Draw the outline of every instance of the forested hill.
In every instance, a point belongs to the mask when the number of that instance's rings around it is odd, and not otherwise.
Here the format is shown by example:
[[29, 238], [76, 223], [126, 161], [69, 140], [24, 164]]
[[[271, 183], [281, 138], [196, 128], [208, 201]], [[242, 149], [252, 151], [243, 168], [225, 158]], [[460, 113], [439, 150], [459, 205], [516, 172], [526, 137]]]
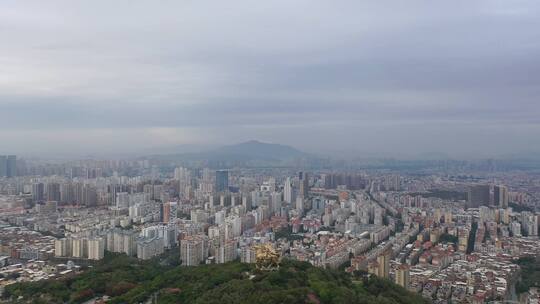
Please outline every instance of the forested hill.
[[6, 287], [3, 300], [10, 303], [80, 303], [106, 295], [111, 297], [110, 303], [147, 303], [151, 299], [160, 303], [217, 303], [221, 304], [254, 303], [426, 303], [419, 295], [412, 293], [388, 281], [375, 278], [355, 278], [345, 272], [316, 268], [307, 263], [286, 260], [277, 272], [257, 272], [252, 265], [235, 262], [218, 265], [204, 265], [197, 267], [164, 266], [156, 261], [141, 262], [125, 256], [113, 256], [107, 258], [103, 263], [92, 268], [77, 276], [56, 280], [17, 284]]

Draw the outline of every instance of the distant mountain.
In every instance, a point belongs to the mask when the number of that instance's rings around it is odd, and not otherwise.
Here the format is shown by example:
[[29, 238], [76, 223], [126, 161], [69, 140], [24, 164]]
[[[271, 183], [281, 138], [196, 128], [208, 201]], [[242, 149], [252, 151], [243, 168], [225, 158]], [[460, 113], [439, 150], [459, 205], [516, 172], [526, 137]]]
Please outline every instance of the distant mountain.
[[155, 155], [151, 157], [156, 159], [175, 160], [196, 160], [219, 161], [254, 161], [279, 162], [301, 158], [308, 158], [313, 156], [290, 146], [278, 144], [266, 143], [254, 140], [249, 141], [232, 145], [224, 146], [210, 151], [195, 153], [188, 153], [161, 155]]
[[307, 154], [289, 146], [278, 144], [265, 143], [254, 140], [243, 142], [243, 143], [232, 145], [222, 147], [210, 153], [225, 156], [240, 156], [252, 159], [260, 159], [269, 160], [273, 159], [278, 160], [282, 160], [307, 156]]
[[447, 160], [452, 158], [447, 154], [442, 152], [424, 152], [426, 153], [422, 153], [417, 156], [416, 159], [425, 160]]

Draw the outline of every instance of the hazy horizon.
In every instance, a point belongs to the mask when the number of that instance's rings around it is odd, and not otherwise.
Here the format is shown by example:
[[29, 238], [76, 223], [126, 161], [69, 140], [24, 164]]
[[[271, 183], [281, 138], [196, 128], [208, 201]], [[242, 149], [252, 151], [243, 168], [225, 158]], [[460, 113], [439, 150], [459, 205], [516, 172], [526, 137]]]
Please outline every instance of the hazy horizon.
[[0, 154], [41, 155], [105, 155], [183, 152], [190, 149], [205, 149], [252, 140], [290, 145], [300, 150], [316, 154], [409, 157], [438, 153], [458, 158], [532, 154], [540, 152], [540, 58], [540, 2], [532, 1], [462, 1], [440, 2], [423, 1], [391, 2], [392, 6], [379, 3], [304, 1], [277, 1], [267, 2], [231, 1], [208, 4], [198, 1], [168, 1], [158, 2], [106, 1], [75, 2], [71, 1], [5, 1], [0, 4], [0, 36], [5, 43], [0, 50]]

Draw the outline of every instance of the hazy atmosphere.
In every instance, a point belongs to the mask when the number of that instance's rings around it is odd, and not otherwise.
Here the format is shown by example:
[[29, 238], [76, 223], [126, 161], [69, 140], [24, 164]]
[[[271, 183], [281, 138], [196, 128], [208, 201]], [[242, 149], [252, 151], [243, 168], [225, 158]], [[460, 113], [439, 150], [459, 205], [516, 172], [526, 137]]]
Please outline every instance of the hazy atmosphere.
[[249, 304], [357, 304], [540, 303], [540, 0], [430, 0], [352, 1], [292, 0], [247, 1], [137, 0], [0, 0], [0, 304], [138, 304], [142, 303]]
[[540, 22], [538, 1], [400, 1], [368, 3], [357, 1], [216, 1], [95, 1], [3, 1], [0, 5], [0, 152], [24, 155], [110, 153], [153, 153], [178, 149], [184, 145], [215, 146], [254, 139], [290, 145], [307, 152], [319, 154], [412, 156], [436, 152], [455, 157], [479, 157], [540, 152]]

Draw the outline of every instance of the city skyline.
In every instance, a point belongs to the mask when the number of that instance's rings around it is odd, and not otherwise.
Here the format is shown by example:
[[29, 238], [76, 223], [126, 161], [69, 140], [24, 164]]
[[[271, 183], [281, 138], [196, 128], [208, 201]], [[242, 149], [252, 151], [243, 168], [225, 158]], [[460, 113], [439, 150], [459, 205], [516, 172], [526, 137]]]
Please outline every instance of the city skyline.
[[150, 303], [267, 304], [278, 303], [359, 304], [540, 303], [540, 71], [540, 2], [532, 0], [427, 1], [419, 0], [379, 2], [302, 0], [296, 1], [128, 1], [8, 0], [0, 2], [0, 147], [0, 304], [17, 303]]
[[540, 151], [540, 143], [530, 139], [540, 137], [540, 106], [536, 99], [540, 67], [537, 57], [540, 47], [536, 42], [540, 34], [539, 4], [535, 2], [458, 1], [449, 3], [395, 2], [392, 9], [380, 4], [345, 2], [339, 5], [316, 1], [257, 3], [238, 1], [208, 5], [194, 2], [165, 2], [158, 5], [147, 3], [93, 1], [85, 4], [56, 0], [50, 3], [9, 1], [0, 4], [0, 37], [8, 43], [0, 51], [3, 75], [0, 79], [0, 111], [4, 114], [0, 126], [3, 153], [27, 156], [43, 155], [140, 154], [221, 146], [253, 139], [290, 145], [304, 151], [349, 156], [417, 156], [426, 153], [443, 153], [452, 157], [490, 157], [515, 154], [532, 154]]

